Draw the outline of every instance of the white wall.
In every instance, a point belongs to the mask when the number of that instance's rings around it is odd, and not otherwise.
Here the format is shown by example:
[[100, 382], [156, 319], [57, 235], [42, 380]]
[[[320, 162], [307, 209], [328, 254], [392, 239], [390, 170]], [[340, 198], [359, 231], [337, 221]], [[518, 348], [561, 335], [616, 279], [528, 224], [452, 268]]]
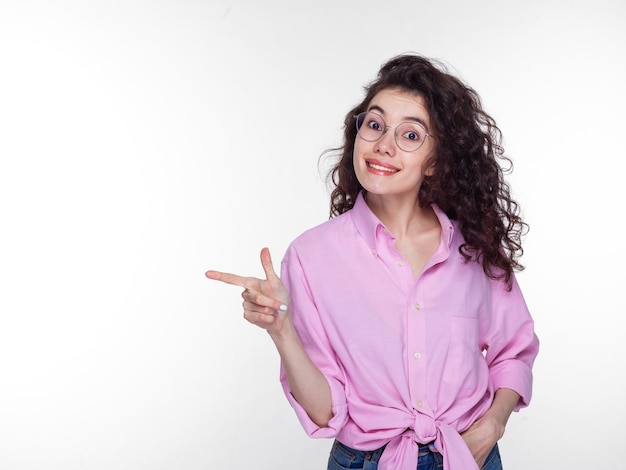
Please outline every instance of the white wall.
[[543, 348], [536, 364], [535, 396], [531, 407], [513, 416], [501, 445], [506, 468], [623, 468], [624, 378], [624, 302], [623, 193], [626, 8], [619, 0], [477, 1], [277, 1], [0, 1], [0, 468], [4, 470], [57, 469], [205, 469], [209, 468], [314, 469], [324, 468], [330, 442], [308, 440], [278, 387], [278, 358], [266, 334], [241, 319], [239, 289], [207, 281], [202, 274], [210, 268], [260, 276], [258, 251], [269, 245], [277, 263], [291, 238], [327, 218], [328, 192], [318, 172], [318, 156], [325, 148], [338, 144], [343, 114], [362, 97], [361, 90], [385, 59], [408, 50], [443, 59], [477, 90], [505, 133], [506, 147], [517, 165], [511, 181], [531, 226], [524, 259], [528, 269], [518, 276], [535, 317]]

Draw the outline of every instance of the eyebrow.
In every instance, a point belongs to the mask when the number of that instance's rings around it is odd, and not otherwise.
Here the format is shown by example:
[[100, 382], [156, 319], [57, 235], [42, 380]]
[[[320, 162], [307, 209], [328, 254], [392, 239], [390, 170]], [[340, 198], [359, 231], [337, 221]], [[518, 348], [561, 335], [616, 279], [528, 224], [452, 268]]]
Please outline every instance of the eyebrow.
[[[418, 123], [422, 125], [428, 132], [429, 128], [429, 127], [425, 121], [425, 120], [419, 117], [410, 116], [406, 116], [408, 117], [403, 118], [403, 122], [409, 121], [413, 121]], [[376, 105], [373, 105], [368, 108], [368, 111], [376, 111], [380, 113], [384, 117], [385, 112], [380, 106]]]

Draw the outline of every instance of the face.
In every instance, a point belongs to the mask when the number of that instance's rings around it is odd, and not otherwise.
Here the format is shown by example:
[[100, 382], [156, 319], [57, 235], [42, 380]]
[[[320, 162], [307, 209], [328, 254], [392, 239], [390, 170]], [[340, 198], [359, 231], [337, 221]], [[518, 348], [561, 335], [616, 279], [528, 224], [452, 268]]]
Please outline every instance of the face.
[[[430, 117], [422, 98], [418, 95], [395, 89], [385, 89], [375, 95], [367, 109], [380, 115], [389, 129], [376, 141], [368, 141], [357, 135], [354, 148], [353, 161], [357, 178], [368, 194], [368, 198], [375, 197], [405, 197], [415, 201], [424, 178], [429, 172], [427, 164], [435, 148], [433, 137], [421, 136], [425, 141], [419, 149], [414, 151], [403, 150], [397, 144], [394, 130], [402, 123], [421, 123], [428, 133], [430, 126]], [[399, 130], [397, 139], [401, 142], [402, 147], [407, 148], [406, 139], [416, 139], [416, 134], [409, 132], [402, 126]], [[379, 126], [379, 122], [367, 120], [362, 126]]]

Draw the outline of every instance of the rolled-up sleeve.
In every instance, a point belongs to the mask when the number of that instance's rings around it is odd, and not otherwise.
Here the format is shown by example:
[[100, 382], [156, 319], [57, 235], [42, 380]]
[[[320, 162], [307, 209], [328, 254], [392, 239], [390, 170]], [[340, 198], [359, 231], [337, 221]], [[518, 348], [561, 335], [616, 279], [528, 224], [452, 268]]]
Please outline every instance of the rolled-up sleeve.
[[288, 384], [283, 366], [281, 364], [280, 378], [283, 389], [289, 402], [294, 409], [305, 431], [310, 437], [319, 438], [331, 438], [336, 436], [348, 420], [345, 387], [345, 375], [334, 352], [321, 319], [312, 293], [295, 248], [291, 246], [288, 250], [282, 262], [281, 269], [281, 278], [291, 296], [291, 310], [297, 332], [305, 350], [312, 361], [322, 373], [328, 382], [331, 393], [333, 416], [326, 427], [322, 428], [315, 424], [295, 399]]
[[532, 395], [532, 367], [539, 350], [539, 341], [535, 333], [534, 324], [516, 279], [513, 278], [512, 290], [508, 291], [503, 282], [492, 281], [491, 323], [487, 337], [487, 350], [486, 359], [489, 367], [490, 377], [495, 389], [506, 388], [516, 391], [522, 397], [515, 409], [516, 411], [528, 405]]

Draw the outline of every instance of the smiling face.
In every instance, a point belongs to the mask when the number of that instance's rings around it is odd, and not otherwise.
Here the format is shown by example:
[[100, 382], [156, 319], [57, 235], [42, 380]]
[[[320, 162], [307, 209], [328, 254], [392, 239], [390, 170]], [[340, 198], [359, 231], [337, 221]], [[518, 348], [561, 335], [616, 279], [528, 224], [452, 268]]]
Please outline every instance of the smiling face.
[[[368, 194], [368, 198], [381, 197], [410, 198], [415, 202], [425, 175], [429, 174], [427, 162], [435, 150], [435, 140], [431, 137], [421, 136], [425, 141], [419, 149], [414, 151], [401, 150], [396, 141], [396, 133], [398, 140], [415, 138], [415, 134], [395, 132], [398, 126], [403, 123], [420, 123], [426, 130], [430, 129], [429, 114], [421, 96], [396, 89], [384, 89], [374, 96], [367, 109], [382, 117], [388, 129], [377, 141], [368, 141], [357, 134], [353, 156], [354, 167], [357, 178]], [[379, 122], [368, 120], [363, 126], [379, 126]]]

